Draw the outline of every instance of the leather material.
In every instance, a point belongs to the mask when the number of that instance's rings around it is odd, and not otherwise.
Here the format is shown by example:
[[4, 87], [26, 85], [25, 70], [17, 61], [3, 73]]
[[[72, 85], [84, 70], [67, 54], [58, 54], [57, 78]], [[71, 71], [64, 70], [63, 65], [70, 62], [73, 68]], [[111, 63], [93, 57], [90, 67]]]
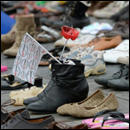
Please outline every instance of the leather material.
[[[125, 91], [129, 90], [129, 75], [126, 77], [125, 77], [118, 79], [108, 81], [108, 86], [114, 89], [118, 90]], [[129, 73], [129, 72], [128, 71], [128, 73]]]
[[[26, 100], [24, 100], [24, 105], [26, 105], [26, 106], [39, 100], [39, 98], [37, 97], [33, 97], [35, 98], [30, 98]], [[54, 60], [53, 61], [52, 59], [50, 63], [52, 67], [51, 70], [51, 72], [53, 68], [54, 70], [54, 65], [58, 62]], [[80, 60], [70, 59], [76, 64], [80, 64], [82, 62]], [[51, 80], [49, 84], [51, 85], [49, 86], [53, 85], [53, 83]], [[64, 61], [60, 60], [61, 63], [64, 63], [62, 62]]]
[[121, 36], [116, 36], [112, 37], [103, 37], [92, 40], [91, 42], [85, 45], [85, 47], [87, 47], [94, 46], [94, 50], [100, 50], [101, 51], [113, 48], [117, 47], [122, 41], [122, 40]]
[[[16, 111], [10, 113], [9, 115], [8, 113], [4, 113], [1, 111], [1, 125], [5, 124], [5, 122], [8, 122], [11, 119], [11, 116], [14, 116], [18, 113], [23, 117], [27, 119], [30, 119], [30, 114], [29, 114], [29, 111], [26, 109], [25, 110], [22, 110], [23, 109]], [[12, 115], [10, 116], [10, 115]]]
[[3, 121], [4, 120], [6, 119], [8, 114], [4, 114], [1, 110], [1, 124]]
[[[31, 102], [35, 100], [35, 102], [28, 105], [28, 109], [33, 112], [42, 112], [46, 113], [51, 112], [56, 112], [56, 109], [60, 106], [67, 103], [78, 102], [85, 99], [87, 97], [88, 93], [88, 84], [84, 75], [84, 65], [82, 64], [74, 65], [70, 65], [54, 63], [56, 64], [52, 65], [52, 78], [45, 90], [40, 94], [36, 97], [32, 99], [28, 99], [24, 101], [24, 104]], [[40, 99], [37, 101], [36, 100], [38, 99]]]
[[108, 85], [108, 81], [110, 80], [119, 79], [126, 76], [129, 72], [129, 65], [128, 65], [124, 67], [119, 71], [111, 76], [109, 76], [98, 78], [95, 79], [95, 82], [101, 85], [109, 86]]
[[[13, 119], [8, 121], [7, 124], [1, 125], [1, 129], [45, 129], [45, 127], [47, 127], [50, 123], [54, 122], [54, 118], [52, 116], [42, 117], [44, 118], [31, 119], [27, 119], [23, 118], [21, 114], [17, 114]], [[43, 120], [44, 121], [36, 122], [39, 120]], [[35, 121], [34, 122], [34, 123], [31, 122]]]

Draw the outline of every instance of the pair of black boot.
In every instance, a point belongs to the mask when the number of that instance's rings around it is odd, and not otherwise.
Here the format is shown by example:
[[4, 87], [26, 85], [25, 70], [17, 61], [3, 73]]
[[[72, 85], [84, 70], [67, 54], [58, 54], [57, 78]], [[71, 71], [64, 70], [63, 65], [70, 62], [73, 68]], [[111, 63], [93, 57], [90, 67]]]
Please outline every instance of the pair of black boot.
[[67, 103], [69, 103], [78, 102], [83, 100], [87, 97], [88, 93], [88, 84], [84, 75], [84, 65], [79, 62], [81, 61], [74, 60], [72, 61], [76, 64], [74, 65], [64, 64], [60, 64], [54, 61], [51, 62], [52, 67], [51, 69], [52, 73], [52, 77], [48, 85], [44, 91], [36, 97], [28, 99], [25, 100], [24, 103], [30, 111], [35, 112], [44, 112], [42, 113], [56, 112], [56, 111], [58, 107]]

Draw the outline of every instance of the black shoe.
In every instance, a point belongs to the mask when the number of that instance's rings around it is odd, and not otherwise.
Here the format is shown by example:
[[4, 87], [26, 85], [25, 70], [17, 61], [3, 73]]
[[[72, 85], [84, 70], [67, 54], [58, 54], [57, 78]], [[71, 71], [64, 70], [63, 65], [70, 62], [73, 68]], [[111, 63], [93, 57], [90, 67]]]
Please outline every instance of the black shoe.
[[[24, 105], [26, 106], [39, 100], [39, 98], [37, 97], [33, 97], [35, 98], [32, 98], [24, 100]], [[53, 60], [52, 59], [50, 63], [51, 65], [51, 70], [53, 73], [54, 76], [54, 67], [57, 62], [58, 61]], [[76, 64], [80, 64], [82, 62], [79, 60], [70, 59]], [[51, 87], [52, 82], [53, 83], [51, 79], [49, 87], [50, 85]], [[60, 60], [61, 64], [62, 63], [64, 62]]]
[[15, 3], [16, 5], [16, 1], [1, 1], [1, 10], [7, 14], [9, 15], [12, 14], [16, 13], [16, 8], [12, 7], [14, 6]]
[[119, 71], [111, 76], [98, 78], [95, 79], [95, 82], [101, 85], [108, 86], [108, 81], [111, 80], [115, 79], [119, 79], [126, 76], [129, 72], [129, 65], [128, 65], [124, 67]]
[[25, 81], [20, 81], [14, 80], [13, 82], [9, 82], [7, 79], [5, 80], [4, 81], [2, 77], [1, 82], [1, 90], [14, 90], [24, 88], [29, 88], [33, 86], [42, 87], [43, 83], [42, 85], [42, 78], [35, 78], [35, 81], [34, 85], [31, 84]]
[[129, 73], [126, 77], [114, 80], [112, 80], [108, 81], [108, 86], [117, 90], [125, 91], [129, 90]]
[[24, 115], [19, 113], [14, 116], [11, 116], [10, 120], [9, 120], [3, 124], [1, 125], [1, 129], [44, 129], [51, 123], [55, 121], [53, 116], [47, 116], [39, 118], [32, 119], [26, 118], [24, 117], [26, 116], [22, 116]]
[[[17, 114], [18, 113], [19, 113], [24, 117], [29, 119], [30, 117], [29, 113], [27, 109], [25, 110], [26, 109], [22, 109], [15, 111], [14, 111], [10, 113], [6, 110], [3, 108], [11, 105], [13, 105], [15, 102], [16, 101], [12, 99], [8, 101], [1, 105], [1, 124], [4, 124], [11, 119], [11, 117]], [[3, 113], [4, 112], [6, 113]]]
[[62, 64], [54, 63], [56, 64], [52, 64], [52, 78], [45, 90], [35, 98], [26, 99], [24, 102], [25, 105], [28, 105], [28, 109], [33, 112], [44, 112], [42, 113], [56, 112], [57, 108], [62, 105], [67, 103], [78, 102], [83, 100], [87, 97], [88, 93], [88, 85], [86, 79], [84, 75], [84, 66], [83, 64], [71, 65], [66, 64]]
[[[129, 19], [129, 4], [128, 6], [124, 8], [119, 12], [111, 17], [111, 19], [113, 19], [115, 21], [124, 21]], [[124, 15], [125, 15], [125, 16], [124, 17]], [[123, 17], [125, 18], [122, 18]]]
[[82, 3], [78, 1], [72, 1], [69, 7], [70, 8], [67, 8], [65, 16], [60, 20], [59, 21], [55, 21], [52, 26], [53, 27], [59, 29], [63, 26], [65, 25], [68, 26], [73, 26], [75, 28], [79, 27], [80, 28], [84, 27], [85, 26], [90, 24], [90, 22], [89, 18], [85, 16], [85, 12], [87, 11], [88, 7]]

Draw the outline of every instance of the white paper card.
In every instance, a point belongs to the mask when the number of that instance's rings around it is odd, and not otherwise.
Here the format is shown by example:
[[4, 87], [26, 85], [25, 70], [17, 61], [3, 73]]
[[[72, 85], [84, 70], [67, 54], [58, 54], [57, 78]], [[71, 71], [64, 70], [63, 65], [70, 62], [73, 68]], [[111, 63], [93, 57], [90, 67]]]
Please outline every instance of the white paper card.
[[16, 58], [14, 62], [14, 65], [12, 70], [12, 74], [17, 77], [30, 83], [34, 85], [35, 77], [38, 67], [38, 65], [43, 55], [47, 53], [43, 46], [42, 46], [32, 37], [31, 37], [27, 32], [24, 36], [18, 52]]

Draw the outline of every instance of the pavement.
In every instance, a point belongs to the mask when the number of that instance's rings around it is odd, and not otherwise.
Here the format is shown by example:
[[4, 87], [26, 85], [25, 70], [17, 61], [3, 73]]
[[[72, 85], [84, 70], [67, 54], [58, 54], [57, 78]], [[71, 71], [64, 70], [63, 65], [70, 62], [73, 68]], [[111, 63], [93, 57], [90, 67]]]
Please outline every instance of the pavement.
[[[106, 74], [95, 76], [91, 76], [87, 78], [87, 79], [89, 86], [89, 95], [90, 95], [98, 89], [102, 89], [104, 93], [104, 94], [106, 97], [109, 93], [114, 92], [117, 97], [119, 104], [118, 112], [119, 111], [125, 113], [129, 113], [129, 91], [117, 91], [113, 89], [104, 87], [99, 85], [94, 82], [94, 79], [98, 77], [103, 77], [107, 75], [107, 76], [111, 75], [119, 70], [122, 65], [120, 64], [110, 64], [106, 63], [107, 69], [107, 70]], [[74, 118], [70, 116], [62, 116], [56, 113], [54, 114], [50, 113], [49, 115], [53, 115], [56, 121], [66, 121], [68, 125], [69, 124], [73, 126], [81, 123], [83, 119], [80, 119]], [[38, 67], [37, 73], [36, 75], [41, 77], [42, 75], [43, 79], [43, 83], [46, 84], [48, 83], [51, 77], [51, 73], [47, 66], [45, 67]], [[14, 58], [9, 58], [1, 53], [1, 65], [6, 66], [8, 66], [8, 71], [0, 73], [2, 74], [6, 74], [11, 73], [11, 71], [13, 66], [14, 60]], [[10, 91], [5, 90], [3, 91], [2, 89], [1, 94], [1, 104], [8, 100], [9, 100], [9, 95]], [[25, 106], [19, 107], [13, 106], [9, 106], [4, 109], [8, 110], [9, 112], [14, 111], [15, 111], [21, 108], [25, 108]], [[100, 20], [94, 19], [96, 18], [91, 18], [91, 21], [94, 22], [94, 21], [101, 22], [107, 22], [113, 25], [114, 25], [113, 21], [104, 19], [105, 20], [98, 19]], [[53, 43], [49, 43], [45, 44], [41, 44], [48, 50], [52, 49], [54, 48]], [[30, 113], [32, 118], [37, 117], [41, 117], [46, 115], [48, 114], [34, 114]]]

